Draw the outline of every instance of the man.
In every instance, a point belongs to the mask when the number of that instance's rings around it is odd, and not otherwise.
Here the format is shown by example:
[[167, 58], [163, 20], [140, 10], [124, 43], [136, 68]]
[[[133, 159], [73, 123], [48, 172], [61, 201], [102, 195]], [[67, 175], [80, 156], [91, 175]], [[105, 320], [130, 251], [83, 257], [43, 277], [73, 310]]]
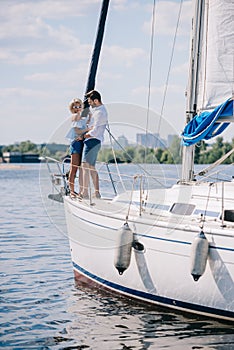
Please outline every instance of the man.
[[99, 92], [94, 89], [86, 94], [90, 106], [91, 118], [91, 128], [84, 136], [84, 146], [82, 159], [83, 177], [83, 187], [84, 189], [82, 195], [83, 198], [89, 198], [89, 194], [88, 190], [89, 186], [89, 179], [90, 175], [91, 175], [95, 191], [95, 198], [101, 198], [99, 187], [99, 177], [95, 167], [96, 162], [99, 150], [101, 149], [101, 144], [104, 140], [104, 134], [108, 121], [107, 111], [101, 100], [101, 96]]

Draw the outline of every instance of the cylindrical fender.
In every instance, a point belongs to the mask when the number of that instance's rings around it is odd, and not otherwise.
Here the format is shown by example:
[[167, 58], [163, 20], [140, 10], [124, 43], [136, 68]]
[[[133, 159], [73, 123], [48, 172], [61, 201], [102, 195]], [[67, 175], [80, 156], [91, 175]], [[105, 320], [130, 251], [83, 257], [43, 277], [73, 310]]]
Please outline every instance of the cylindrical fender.
[[203, 231], [201, 231], [196, 237], [191, 246], [191, 274], [193, 277], [194, 281], [198, 281], [198, 280], [203, 274], [205, 270], [208, 256], [209, 244], [207, 239]]
[[122, 275], [125, 270], [129, 267], [130, 263], [132, 250], [133, 234], [132, 230], [129, 227], [128, 223], [126, 223], [118, 230], [117, 235], [117, 239], [115, 253], [115, 257], [114, 264], [120, 275]]

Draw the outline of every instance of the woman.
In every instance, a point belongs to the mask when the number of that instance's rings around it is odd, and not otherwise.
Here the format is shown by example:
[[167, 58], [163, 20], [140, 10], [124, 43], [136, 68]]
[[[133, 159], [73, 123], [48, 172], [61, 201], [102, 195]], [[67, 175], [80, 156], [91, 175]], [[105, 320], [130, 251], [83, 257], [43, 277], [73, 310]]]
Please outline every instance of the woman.
[[[87, 124], [89, 121], [90, 116], [83, 118], [81, 114], [83, 106], [81, 99], [75, 98], [69, 103], [69, 108], [72, 114], [72, 121], [71, 128], [65, 137], [70, 140], [70, 149], [71, 159], [69, 175], [69, 181], [70, 195], [73, 199], [77, 197], [83, 190], [83, 171], [81, 167], [80, 168], [83, 148], [83, 138], [84, 133], [88, 131]], [[78, 168], [79, 168], [79, 193], [75, 193], [75, 179]]]

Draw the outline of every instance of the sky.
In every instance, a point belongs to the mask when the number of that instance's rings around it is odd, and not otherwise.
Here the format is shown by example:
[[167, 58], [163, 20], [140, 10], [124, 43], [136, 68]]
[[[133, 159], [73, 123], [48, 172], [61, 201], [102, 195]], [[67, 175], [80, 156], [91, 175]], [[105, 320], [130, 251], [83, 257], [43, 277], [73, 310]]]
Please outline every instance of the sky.
[[[0, 145], [7, 145], [28, 140], [36, 143], [63, 142], [70, 120], [68, 104], [75, 97], [83, 98], [86, 86], [93, 46], [95, 39], [101, 5], [101, 0], [1, 0], [0, 27], [0, 67], [1, 72], [0, 87]], [[180, 9], [181, 0], [156, 0], [155, 25], [152, 35], [152, 27], [153, 0], [110, 0], [110, 3], [101, 55], [97, 73], [96, 88], [101, 93], [103, 101], [109, 111], [110, 128], [119, 136], [123, 134], [127, 137], [134, 140], [136, 132], [146, 132], [159, 133], [163, 138], [168, 134], [180, 134], [184, 127], [186, 103], [185, 94], [187, 82], [192, 4], [190, 0], [184, 0]], [[150, 49], [153, 42], [151, 81], [150, 77]], [[179, 27], [176, 31], [178, 21]]]

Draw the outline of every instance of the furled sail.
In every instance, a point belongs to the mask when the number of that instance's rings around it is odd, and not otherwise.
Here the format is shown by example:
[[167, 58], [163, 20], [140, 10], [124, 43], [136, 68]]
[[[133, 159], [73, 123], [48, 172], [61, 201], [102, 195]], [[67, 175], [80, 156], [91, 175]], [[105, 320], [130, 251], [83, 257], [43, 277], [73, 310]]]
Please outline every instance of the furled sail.
[[198, 75], [197, 102], [197, 112], [215, 108], [233, 95], [234, 89], [234, 42], [233, 38], [234, 30], [234, 22], [233, 18], [234, 6], [234, 0], [205, 0], [204, 19], [204, 24], [202, 32], [201, 48], [199, 53], [200, 59]]
[[211, 112], [204, 111], [199, 115], [195, 116], [185, 127], [182, 135], [183, 143], [186, 147], [194, 144], [202, 140], [207, 140], [220, 134], [224, 131], [229, 124], [228, 122], [222, 122], [224, 123], [217, 122], [217, 120], [233, 115], [233, 99], [229, 99], [224, 103], [217, 107]]
[[199, 42], [196, 56], [197, 62], [197, 70], [195, 74], [195, 83], [192, 87], [194, 93], [191, 105], [195, 106], [194, 112], [197, 113], [186, 125], [182, 134], [183, 143], [186, 147], [192, 145], [203, 139], [206, 140], [218, 135], [226, 129], [230, 121], [234, 121], [233, 108], [234, 84], [234, 42], [233, 38], [234, 28], [233, 14], [234, 8], [234, 0], [206, 0], [202, 1], [201, 6], [204, 6], [202, 13], [202, 18], [199, 37]]

